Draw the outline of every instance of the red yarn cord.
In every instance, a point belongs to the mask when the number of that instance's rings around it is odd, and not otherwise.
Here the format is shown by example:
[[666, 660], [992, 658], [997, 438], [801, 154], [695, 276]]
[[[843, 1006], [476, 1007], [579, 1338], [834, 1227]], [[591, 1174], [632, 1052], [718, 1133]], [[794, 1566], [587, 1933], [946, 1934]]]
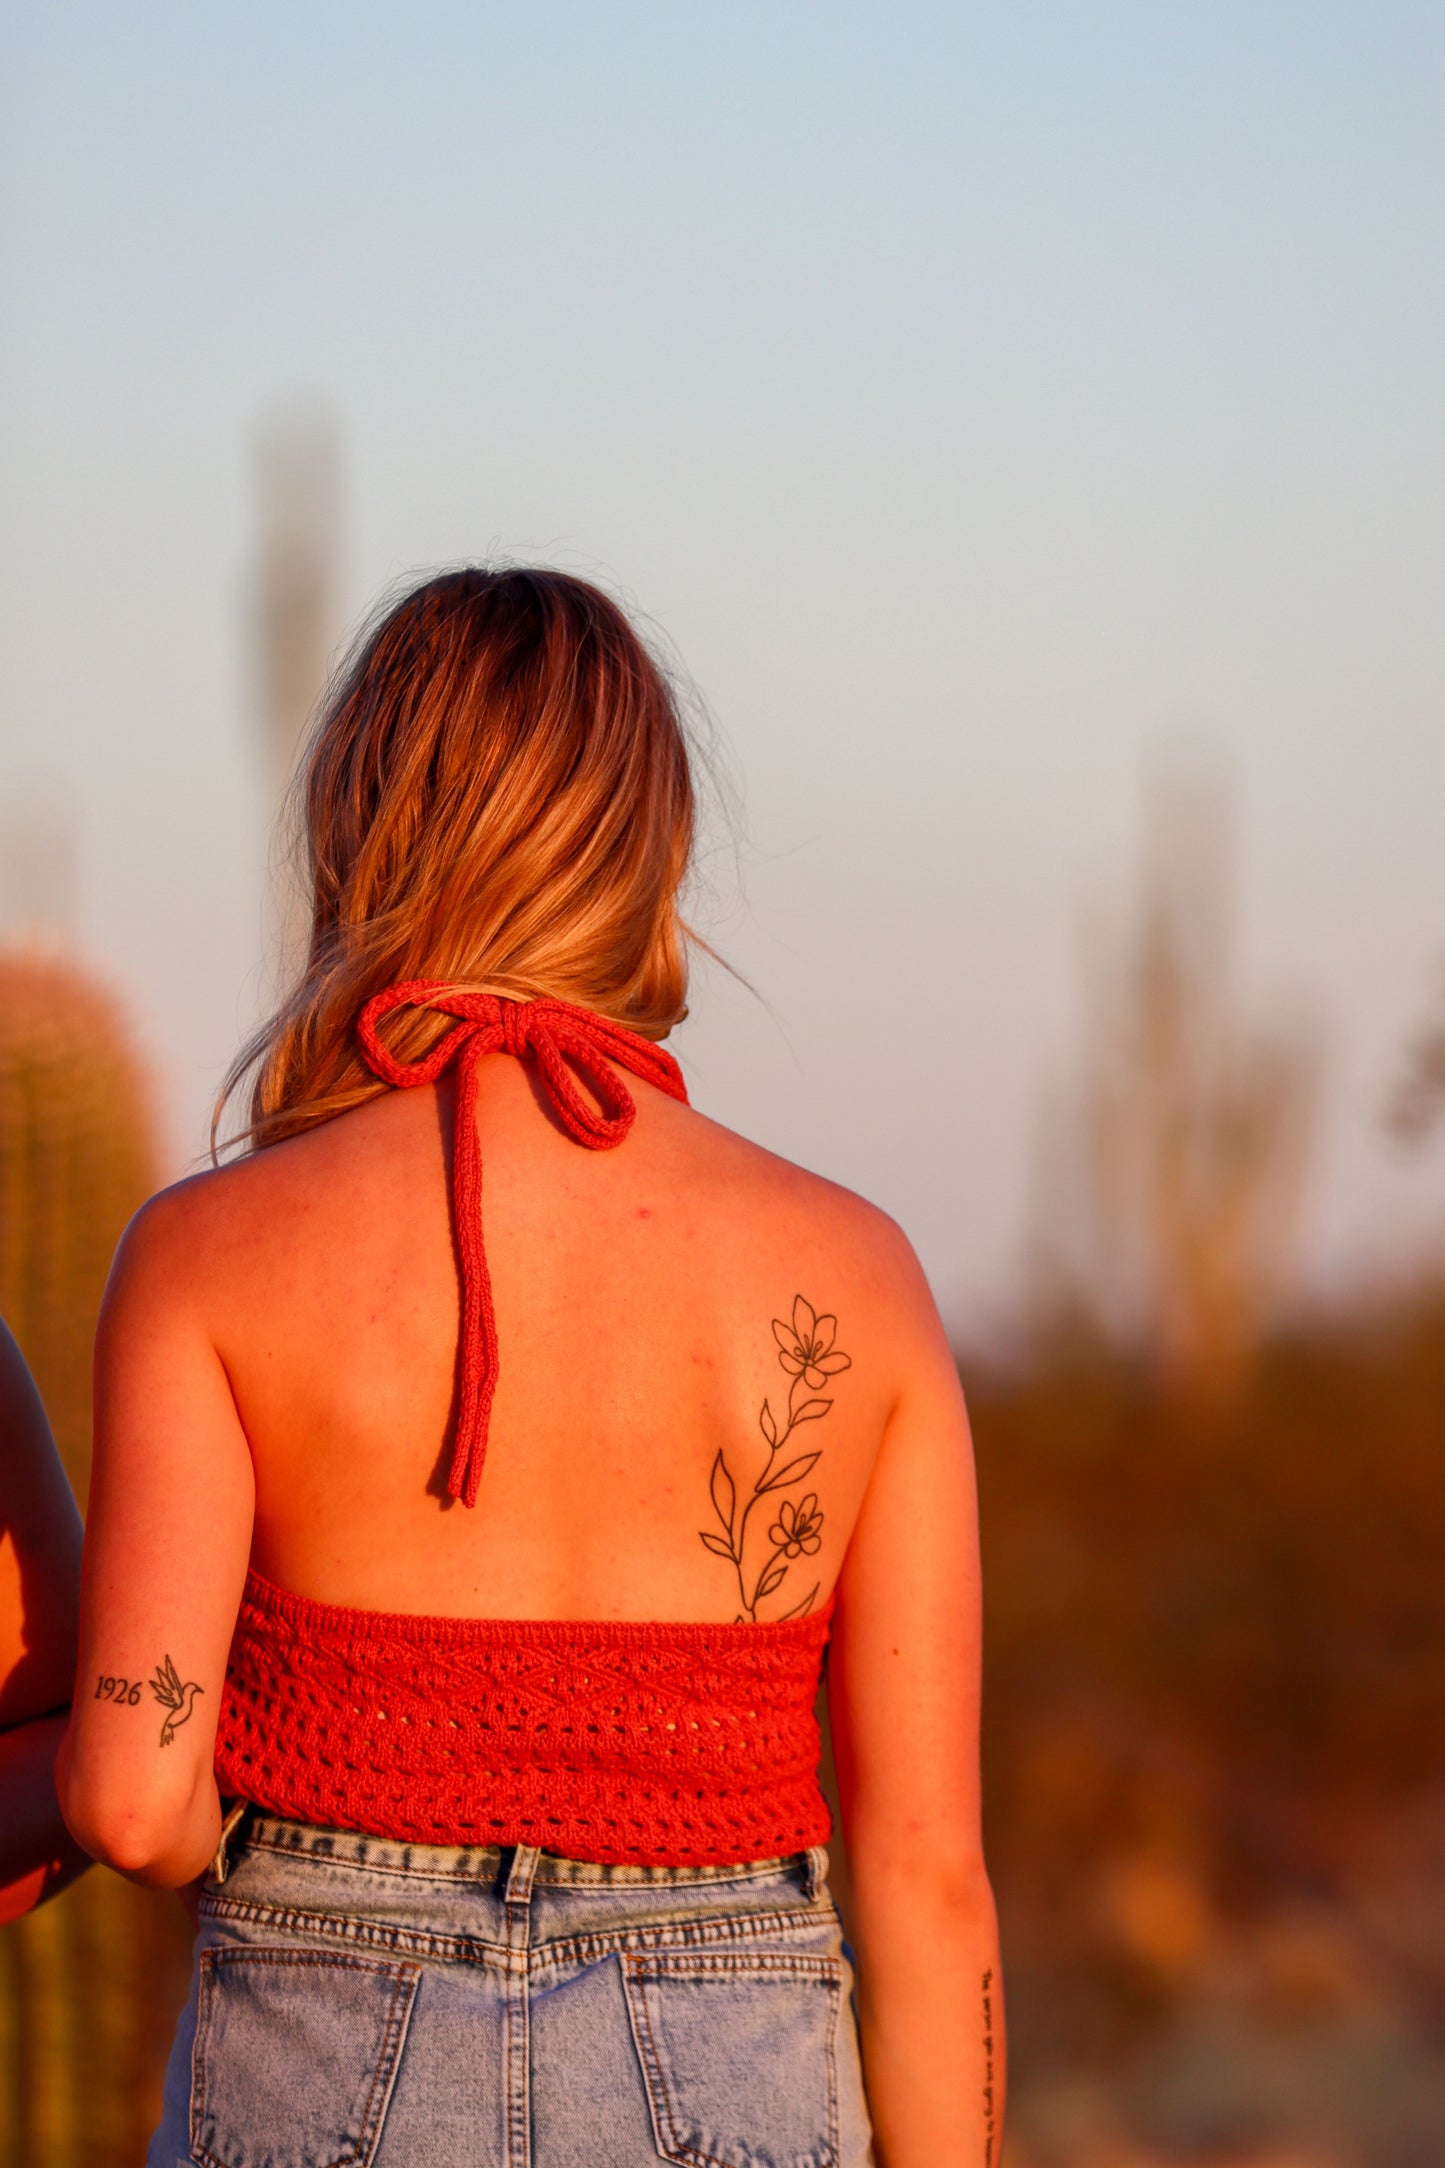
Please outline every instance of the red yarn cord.
[[[628, 1087], [609, 1064], [616, 1064], [685, 1104], [688, 1096], [678, 1063], [664, 1048], [579, 1005], [546, 998], [521, 1003], [493, 995], [452, 992], [443, 981], [413, 980], [392, 986], [368, 1000], [356, 1027], [365, 1061], [379, 1079], [399, 1089], [434, 1082], [451, 1066], [456, 1068], [452, 1201], [461, 1272], [459, 1420], [447, 1489], [473, 1507], [482, 1473], [499, 1364], [496, 1323], [481, 1218], [482, 1167], [475, 1117], [478, 1062], [490, 1052], [533, 1058], [562, 1124], [575, 1140], [589, 1149], [612, 1149], [623, 1141], [633, 1124], [637, 1107]], [[401, 1061], [386, 1047], [377, 1029], [383, 1018], [400, 1007], [432, 1010], [457, 1019], [424, 1057]], [[579, 1076], [592, 1094], [590, 1099], [578, 1087]]]

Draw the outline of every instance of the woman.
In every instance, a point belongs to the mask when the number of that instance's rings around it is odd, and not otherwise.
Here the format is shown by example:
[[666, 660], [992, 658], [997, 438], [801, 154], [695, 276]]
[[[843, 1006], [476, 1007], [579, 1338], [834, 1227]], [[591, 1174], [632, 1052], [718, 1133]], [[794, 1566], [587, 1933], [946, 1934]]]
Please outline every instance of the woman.
[[[163, 1193], [138, 1216], [117, 1257], [99, 1334], [96, 1458], [77, 1702], [61, 1775], [66, 1818], [87, 1849], [144, 1882], [203, 1882], [194, 1990], [178, 2034], [151, 2168], [187, 2161], [400, 2164], [862, 2163], [904, 2168], [994, 2157], [1001, 2058], [994, 1917], [977, 1834], [978, 1583], [970, 1442], [954, 1364], [919, 1268], [897, 1227], [857, 1197], [775, 1158], [693, 1111], [662, 1039], [685, 1013], [685, 932], [677, 912], [694, 820], [685, 742], [667, 683], [621, 614], [593, 587], [553, 572], [465, 570], [418, 587], [364, 641], [316, 730], [304, 784], [315, 915], [303, 981], [233, 1074], [254, 1070], [248, 1156]], [[826, 1885], [813, 1704], [824, 1640], [857, 1922], [864, 2110], [848, 1957]]]
[[0, 1925], [15, 1920], [55, 1893], [89, 1864], [62, 1823], [55, 1787], [55, 1765], [68, 1710], [75, 1659], [82, 1524], [27, 1364], [7, 1327], [0, 1321]]

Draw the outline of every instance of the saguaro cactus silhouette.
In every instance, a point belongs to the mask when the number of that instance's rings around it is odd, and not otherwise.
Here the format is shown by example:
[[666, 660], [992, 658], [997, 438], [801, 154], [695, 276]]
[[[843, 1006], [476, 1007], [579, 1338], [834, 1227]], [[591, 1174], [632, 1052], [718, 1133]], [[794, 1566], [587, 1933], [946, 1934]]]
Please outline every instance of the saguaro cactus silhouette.
[[1384, 1113], [1385, 1127], [1403, 1145], [1421, 1145], [1445, 1115], [1445, 959], [1439, 968], [1434, 1008], [1413, 1038], [1405, 1065], [1394, 1085]]
[[[38, 952], [0, 952], [0, 1304], [39, 1382], [69, 1475], [84, 1506], [89, 1479], [91, 1346], [95, 1319], [113, 1249], [128, 1217], [156, 1185], [157, 1163], [149, 1086], [118, 1007], [108, 991], [71, 963]], [[174, 1896], [143, 1890], [98, 1867], [41, 1911], [0, 1932], [0, 2161], [50, 2168], [138, 2168], [159, 2109], [159, 2079], [173, 2014], [184, 1991], [189, 1934]]]
[[1095, 922], [1086, 952], [1087, 1003], [1080, 1075], [1047, 1109], [1036, 1243], [1047, 1301], [1088, 1313], [1116, 1339], [1139, 1348], [1165, 1382], [1207, 1399], [1234, 1389], [1258, 1337], [1286, 1296], [1313, 1152], [1322, 1046], [1315, 1024], [1300, 1013], [1258, 1024], [1243, 1012], [1235, 968], [1231, 801], [1219, 771], [1179, 765], [1154, 771], [1147, 794], [1143, 869], [1132, 917], [1108, 933]]
[[314, 705], [324, 686], [336, 630], [340, 452], [336, 429], [326, 409], [296, 406], [274, 412], [257, 435], [255, 465], [259, 530], [253, 590], [252, 629], [256, 698], [265, 765], [265, 816], [272, 833], [268, 941], [279, 982], [284, 984], [304, 954], [306, 927], [288, 794]]

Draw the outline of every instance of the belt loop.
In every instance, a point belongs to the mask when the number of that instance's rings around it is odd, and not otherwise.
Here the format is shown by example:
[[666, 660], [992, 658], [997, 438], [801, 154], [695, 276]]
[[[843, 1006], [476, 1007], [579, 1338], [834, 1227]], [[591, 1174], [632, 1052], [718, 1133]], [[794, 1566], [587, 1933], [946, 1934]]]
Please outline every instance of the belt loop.
[[228, 1843], [249, 1810], [252, 1803], [241, 1798], [231, 1804], [223, 1819], [217, 1847], [210, 1866], [211, 1877], [218, 1884], [223, 1884], [228, 1874]]
[[529, 1907], [540, 1848], [520, 1845], [515, 1847], [505, 1883], [504, 1900], [509, 1916], [518, 1908]]
[[809, 1848], [805, 1856], [804, 1889], [805, 1898], [810, 1903], [815, 1903], [826, 1885], [829, 1862], [827, 1846], [815, 1845]]

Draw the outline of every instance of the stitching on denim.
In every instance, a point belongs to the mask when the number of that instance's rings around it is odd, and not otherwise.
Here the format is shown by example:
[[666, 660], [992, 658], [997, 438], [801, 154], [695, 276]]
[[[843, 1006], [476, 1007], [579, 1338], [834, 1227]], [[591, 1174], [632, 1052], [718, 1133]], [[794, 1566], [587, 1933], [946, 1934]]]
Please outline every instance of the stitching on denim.
[[[670, 2157], [674, 2162], [689, 2164], [689, 2168], [730, 2168], [730, 2165], [711, 2153], [685, 2143], [678, 2128], [676, 2110], [671, 2091], [668, 2086], [665, 2067], [659, 2054], [656, 2058], [657, 2075], [663, 2093], [669, 2127]], [[650, 2042], [652, 2038], [651, 2012], [647, 2011], [647, 2023]], [[647, 2004], [645, 1995], [640, 1994], [639, 1999], [646, 2011]]]
[[[654, 1872], [622, 1863], [596, 1863], [606, 1871], [596, 1876], [566, 1877], [539, 1871], [536, 1878], [539, 1887], [569, 1889], [625, 1889], [714, 1887], [757, 1880], [784, 1879], [800, 1854], [787, 1854], [765, 1861], [720, 1867], [711, 1865]], [[231, 1855], [231, 1868], [250, 1851], [266, 1852], [297, 1862], [401, 1879], [490, 1887], [498, 1881], [504, 1847], [479, 1847], [479, 1868], [443, 1870], [345, 1858], [332, 1851], [316, 1851], [248, 1834]], [[481, 1865], [490, 1854], [495, 1864], [484, 1873]]]
[[781, 1974], [826, 1981], [841, 1981], [842, 1959], [797, 1952], [698, 1951], [623, 1955], [623, 1964], [628, 1971], [644, 1978], [653, 1973], [657, 1978], [730, 1977]]
[[[372, 2159], [379, 2140], [400, 2050], [420, 1977], [420, 1967], [398, 1968], [383, 2034], [381, 2050], [373, 2075], [362, 2125], [364, 2134], [375, 2114], [375, 2126], [367, 2137], [364, 2157], [358, 2157], [358, 2168], [364, 2168]], [[400, 2005], [405, 1994], [405, 2015], [401, 2014]], [[376, 2098], [381, 2087], [381, 2099]]]
[[252, 1837], [248, 1837], [244, 1845], [233, 1855], [232, 1867], [250, 1851], [264, 1851], [297, 1863], [322, 1867], [337, 1867], [352, 1873], [381, 1875], [404, 1880], [417, 1880], [466, 1886], [490, 1887], [497, 1879], [500, 1868], [500, 1848], [491, 1848], [498, 1853], [497, 1866], [488, 1875], [478, 1871], [466, 1872], [460, 1869], [443, 1871], [414, 1867], [403, 1867], [381, 1862], [353, 1860], [330, 1853], [317, 1852]]
[[507, 2168], [528, 2168], [531, 2150], [529, 1953], [532, 1886], [538, 1856], [534, 1848], [516, 1847], [508, 1870], [504, 1899], [507, 1939], [507, 1959], [505, 1989], [505, 2055], [504, 2074]]
[[245, 1899], [202, 1897], [199, 1910], [204, 1917], [235, 1921], [383, 1949], [401, 1950], [418, 1957], [451, 1958], [462, 1963], [476, 1964], [505, 1956], [505, 1945], [477, 1937], [449, 1936], [437, 1932], [343, 1916], [306, 1912], [298, 1908], [264, 1906]]
[[410, 1977], [416, 1974], [418, 1967], [353, 1954], [236, 1944], [211, 1948], [202, 1953], [203, 1962], [209, 1963], [213, 1971], [225, 1966], [249, 1964], [267, 1964], [281, 1966], [322, 1966], [368, 1972], [389, 1978]]
[[658, 2152], [666, 2159], [681, 2160], [685, 2152], [677, 2127], [673, 2105], [653, 2030], [651, 2013], [645, 1996], [640, 1989], [634, 1994], [625, 1959], [622, 1964], [625, 2003], [643, 2071], [645, 2089]]
[[[375, 2111], [377, 2086], [383, 2066], [394, 2066], [405, 2025], [398, 2025], [398, 2002], [404, 1993], [408, 2018], [419, 1980], [421, 1968], [342, 1953], [296, 1951], [247, 1946], [205, 1950], [200, 1957], [201, 1992], [198, 2002], [197, 2036], [193, 2048], [193, 2073], [190, 2121], [192, 2158], [210, 2168], [230, 2167], [201, 2140], [199, 2128], [206, 2098], [204, 2040], [207, 2035], [216, 1981], [223, 1965], [251, 1965], [342, 1968], [374, 1974], [394, 1983], [358, 2134], [359, 2146], [339, 2152], [327, 2168], [368, 2168], [380, 2136], [381, 2118], [378, 2114], [375, 2129], [369, 2129]], [[200, 2087], [196, 2083], [197, 2063], [200, 2071]]]
[[503, 2002], [503, 2117], [507, 2163], [507, 2168], [511, 2168], [513, 2151], [513, 2129], [511, 2085], [514, 2011], [514, 1987], [509, 1964], [505, 1984]]
[[840, 2119], [839, 2085], [836, 2046], [843, 1981], [843, 1962], [839, 1959], [835, 1976], [829, 1983], [829, 2021], [826, 2046], [829, 2128], [829, 2168], [837, 2168], [840, 2145], [839, 2123]]
[[194, 2159], [201, 2152], [200, 2123], [206, 2088], [205, 2044], [208, 2036], [211, 1998], [213, 1989], [214, 1967], [207, 1963], [209, 1952], [203, 1952], [200, 1956], [197, 2022], [195, 2037], [192, 2046], [192, 2074], [190, 2108], [191, 2151]]
[[[695, 1977], [746, 1978], [761, 1974], [812, 1979], [825, 1988], [829, 2005], [825, 2047], [827, 2122], [826, 2153], [817, 2168], [839, 2168], [839, 2093], [835, 2045], [843, 1972], [842, 1959], [814, 1957], [799, 1953], [694, 1952], [653, 1958], [623, 1954], [621, 1960], [626, 2004], [638, 2049], [649, 2096], [649, 2106], [659, 2151], [682, 2168], [731, 2168], [720, 2156], [684, 2143], [664, 2062], [658, 2050], [645, 1988], [650, 1981]], [[639, 2036], [638, 2021], [646, 2035], [646, 2047]], [[668, 2126], [665, 2132], [659, 2126], [660, 2116]]]
[[583, 1962], [625, 1952], [747, 1942], [775, 1934], [784, 1936], [816, 1934], [820, 1925], [816, 1911], [792, 1908], [786, 1910], [704, 1916], [631, 1928], [603, 1929], [533, 1945], [534, 1960], [550, 1965]]
[[762, 1880], [785, 1880], [794, 1855], [783, 1855], [776, 1859], [732, 1867], [711, 1867], [651, 1870], [621, 1866], [605, 1874], [573, 1877], [538, 1873], [538, 1886], [574, 1890], [625, 1890], [715, 1888]]
[[[816, 1910], [793, 1908], [786, 1911], [720, 1914], [626, 1928], [622, 1927], [532, 1943], [526, 1953], [527, 1974], [535, 1981], [567, 1967], [629, 1953], [745, 1945], [777, 1935], [785, 1939], [816, 1934], [822, 1923]], [[508, 1968], [508, 1945], [480, 1936], [460, 1936], [345, 1916], [308, 1912], [296, 1907], [263, 1906], [251, 1900], [207, 1894], [200, 1901], [201, 1916], [315, 1937], [333, 1944], [350, 1944], [466, 1966]]]

